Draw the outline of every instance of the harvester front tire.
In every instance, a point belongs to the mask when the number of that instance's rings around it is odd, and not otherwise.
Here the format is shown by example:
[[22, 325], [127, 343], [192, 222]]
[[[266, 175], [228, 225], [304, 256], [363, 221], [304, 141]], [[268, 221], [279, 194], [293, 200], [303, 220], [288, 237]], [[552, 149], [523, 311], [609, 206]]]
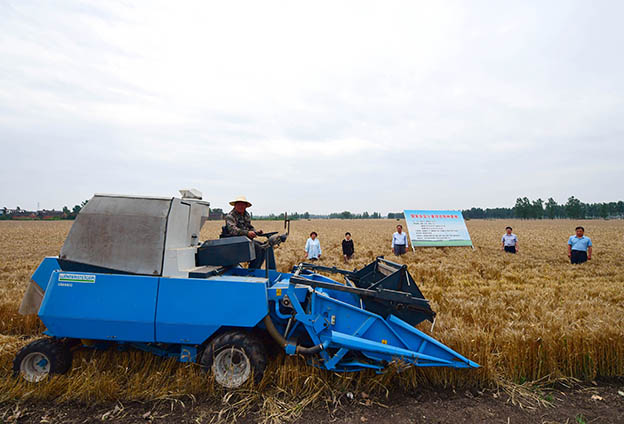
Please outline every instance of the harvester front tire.
[[266, 366], [266, 353], [263, 343], [256, 337], [250, 333], [235, 330], [222, 333], [209, 342], [200, 358], [200, 364], [204, 371], [212, 371], [217, 383], [226, 388], [239, 388], [252, 378], [255, 384], [261, 382]]
[[25, 346], [16, 354], [13, 363], [13, 373], [15, 377], [21, 375], [24, 379], [30, 382], [38, 382], [46, 378], [51, 374], [64, 374], [70, 369], [72, 362], [72, 354], [67, 343], [64, 341], [50, 338], [36, 340]]

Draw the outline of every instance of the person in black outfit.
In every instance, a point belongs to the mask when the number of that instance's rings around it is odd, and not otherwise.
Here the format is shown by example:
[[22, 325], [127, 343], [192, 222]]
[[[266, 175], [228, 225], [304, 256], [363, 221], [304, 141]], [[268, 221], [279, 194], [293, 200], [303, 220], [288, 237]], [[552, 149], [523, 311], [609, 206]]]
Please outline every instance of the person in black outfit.
[[342, 249], [344, 261], [347, 264], [348, 260], [352, 259], [354, 252], [354, 243], [349, 232], [345, 232], [345, 238], [342, 242]]

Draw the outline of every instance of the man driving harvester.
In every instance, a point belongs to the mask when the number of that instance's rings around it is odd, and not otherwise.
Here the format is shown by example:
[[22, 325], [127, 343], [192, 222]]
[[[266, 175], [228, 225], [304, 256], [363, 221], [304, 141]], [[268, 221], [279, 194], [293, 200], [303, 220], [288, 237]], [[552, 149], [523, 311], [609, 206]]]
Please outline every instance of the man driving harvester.
[[263, 230], [256, 230], [251, 223], [251, 215], [245, 210], [253, 205], [244, 196], [240, 196], [228, 203], [234, 207], [229, 213], [225, 215], [225, 224], [221, 237], [245, 236], [253, 240], [256, 258], [249, 263], [249, 268], [261, 268], [264, 262], [265, 250], [260, 246], [260, 242], [254, 239], [259, 235], [263, 234]]

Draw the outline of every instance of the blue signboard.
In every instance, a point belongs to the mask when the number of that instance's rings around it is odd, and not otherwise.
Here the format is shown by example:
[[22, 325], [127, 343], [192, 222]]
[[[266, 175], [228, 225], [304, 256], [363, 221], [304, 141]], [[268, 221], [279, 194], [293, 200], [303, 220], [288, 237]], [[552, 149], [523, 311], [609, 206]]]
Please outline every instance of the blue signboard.
[[472, 242], [462, 215], [461, 211], [449, 210], [404, 210], [405, 217], [411, 242], [413, 247], [426, 246], [472, 246]]

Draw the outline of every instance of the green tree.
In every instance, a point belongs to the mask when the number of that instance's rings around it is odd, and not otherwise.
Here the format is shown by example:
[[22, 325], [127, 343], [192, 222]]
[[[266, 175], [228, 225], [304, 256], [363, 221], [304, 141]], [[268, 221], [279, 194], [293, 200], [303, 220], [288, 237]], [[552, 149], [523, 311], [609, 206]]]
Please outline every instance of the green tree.
[[581, 201], [573, 196], [571, 196], [565, 205], [565, 209], [568, 217], [573, 219], [577, 219], [584, 218], [585, 215], [584, 206]]
[[542, 219], [544, 215], [543, 199], [539, 198], [538, 199], [532, 202], [530, 216], [533, 218], [538, 219]]
[[608, 204], [609, 214], [609, 215], [616, 216], [618, 215], [618, 206], [617, 202], [611, 202]]
[[530, 217], [531, 211], [531, 201], [526, 197], [521, 198], [517, 198], [516, 203], [514, 207], [514, 214], [518, 217], [522, 219], [526, 219]]
[[549, 219], [553, 219], [556, 217], [558, 206], [557, 202], [551, 197], [550, 197], [547, 202], [545, 206], [545, 209], [546, 215]]

